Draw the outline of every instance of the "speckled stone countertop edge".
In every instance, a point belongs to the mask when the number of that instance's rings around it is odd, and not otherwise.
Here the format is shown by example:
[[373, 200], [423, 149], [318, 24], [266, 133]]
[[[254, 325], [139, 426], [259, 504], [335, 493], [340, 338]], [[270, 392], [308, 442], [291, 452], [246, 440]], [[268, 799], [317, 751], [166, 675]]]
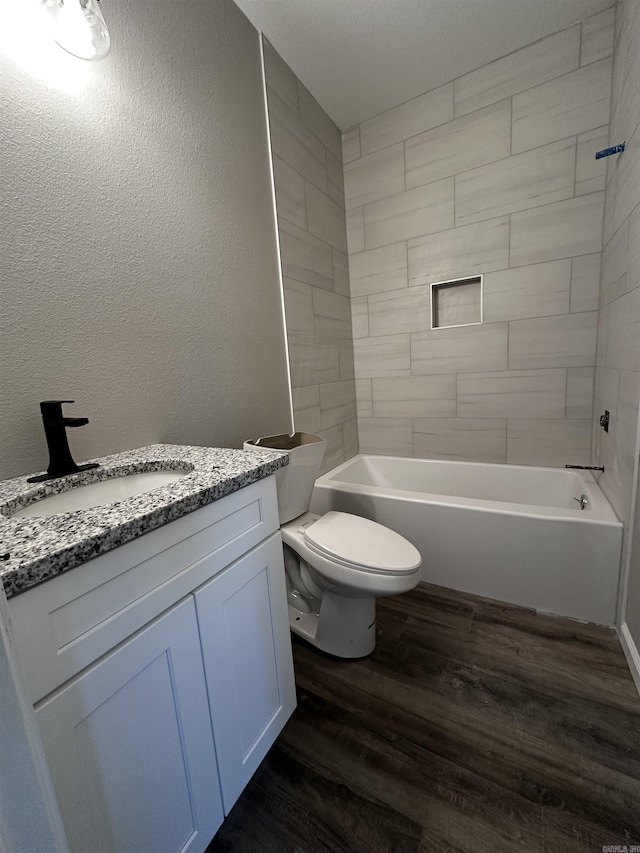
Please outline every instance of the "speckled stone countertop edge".
[[[172, 445], [153, 445], [148, 447], [96, 459], [100, 468], [34, 486], [28, 483], [26, 476], [0, 482], [0, 553], [9, 552], [9, 560], [0, 564], [0, 577], [6, 596], [10, 598], [166, 524], [271, 475], [288, 463], [288, 454], [260, 449], [253, 451]], [[74, 485], [86, 484], [124, 474], [155, 470], [181, 470], [188, 469], [188, 474], [178, 482], [112, 504], [40, 518], [13, 518], [7, 513], [41, 498], [67, 490]]]

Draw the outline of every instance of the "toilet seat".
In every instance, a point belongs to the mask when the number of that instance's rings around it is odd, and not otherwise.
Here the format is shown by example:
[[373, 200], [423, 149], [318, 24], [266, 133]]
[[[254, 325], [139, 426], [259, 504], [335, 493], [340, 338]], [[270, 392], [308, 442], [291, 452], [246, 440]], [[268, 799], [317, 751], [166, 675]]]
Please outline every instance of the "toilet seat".
[[414, 573], [421, 563], [420, 553], [412, 544], [394, 531], [368, 519], [347, 513], [330, 511], [304, 529], [304, 540], [307, 547], [320, 556], [344, 567], [384, 575], [404, 575]]

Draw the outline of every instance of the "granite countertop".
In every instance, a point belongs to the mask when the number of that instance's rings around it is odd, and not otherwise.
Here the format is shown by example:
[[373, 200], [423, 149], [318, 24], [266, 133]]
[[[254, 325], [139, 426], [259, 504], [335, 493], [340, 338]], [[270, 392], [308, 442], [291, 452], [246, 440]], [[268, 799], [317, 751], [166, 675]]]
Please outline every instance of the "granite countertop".
[[[98, 468], [39, 484], [28, 483], [26, 476], [0, 482], [0, 555], [9, 554], [8, 559], [0, 560], [0, 577], [7, 597], [13, 596], [152, 530], [268, 476], [288, 464], [288, 454], [269, 450], [244, 451], [233, 449], [158, 444], [97, 459]], [[65, 491], [77, 484], [86, 484], [130, 474], [161, 470], [186, 470], [190, 473], [174, 483], [111, 504], [38, 518], [11, 517], [11, 513], [42, 498]]]

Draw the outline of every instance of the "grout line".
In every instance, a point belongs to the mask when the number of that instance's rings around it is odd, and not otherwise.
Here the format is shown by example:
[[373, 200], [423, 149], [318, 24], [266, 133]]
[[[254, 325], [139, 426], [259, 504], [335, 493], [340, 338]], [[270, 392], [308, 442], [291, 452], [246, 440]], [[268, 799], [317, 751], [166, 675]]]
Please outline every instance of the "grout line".
[[580, 21], [578, 25], [579, 27], [579, 52], [578, 56], [579, 64], [579, 68], [583, 67], [582, 64], [583, 42], [583, 21]]
[[509, 99], [509, 126], [510, 130], [509, 149], [509, 157], [513, 156], [513, 94]]

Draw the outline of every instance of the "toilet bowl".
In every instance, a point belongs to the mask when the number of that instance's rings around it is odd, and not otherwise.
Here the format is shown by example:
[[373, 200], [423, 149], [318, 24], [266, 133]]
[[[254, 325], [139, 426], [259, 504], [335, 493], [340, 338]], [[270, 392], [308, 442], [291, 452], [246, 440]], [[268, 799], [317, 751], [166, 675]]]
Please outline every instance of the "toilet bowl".
[[292, 435], [271, 436], [244, 443], [244, 450], [250, 450], [257, 447], [281, 450], [289, 453], [289, 465], [275, 473], [283, 547], [291, 630], [322, 651], [340, 658], [360, 658], [369, 654], [375, 649], [375, 597], [401, 594], [415, 587], [420, 581], [421, 556], [417, 549], [399, 534], [373, 521], [351, 514], [331, 511], [322, 516], [309, 512], [313, 486], [325, 451], [326, 440], [305, 432]]

